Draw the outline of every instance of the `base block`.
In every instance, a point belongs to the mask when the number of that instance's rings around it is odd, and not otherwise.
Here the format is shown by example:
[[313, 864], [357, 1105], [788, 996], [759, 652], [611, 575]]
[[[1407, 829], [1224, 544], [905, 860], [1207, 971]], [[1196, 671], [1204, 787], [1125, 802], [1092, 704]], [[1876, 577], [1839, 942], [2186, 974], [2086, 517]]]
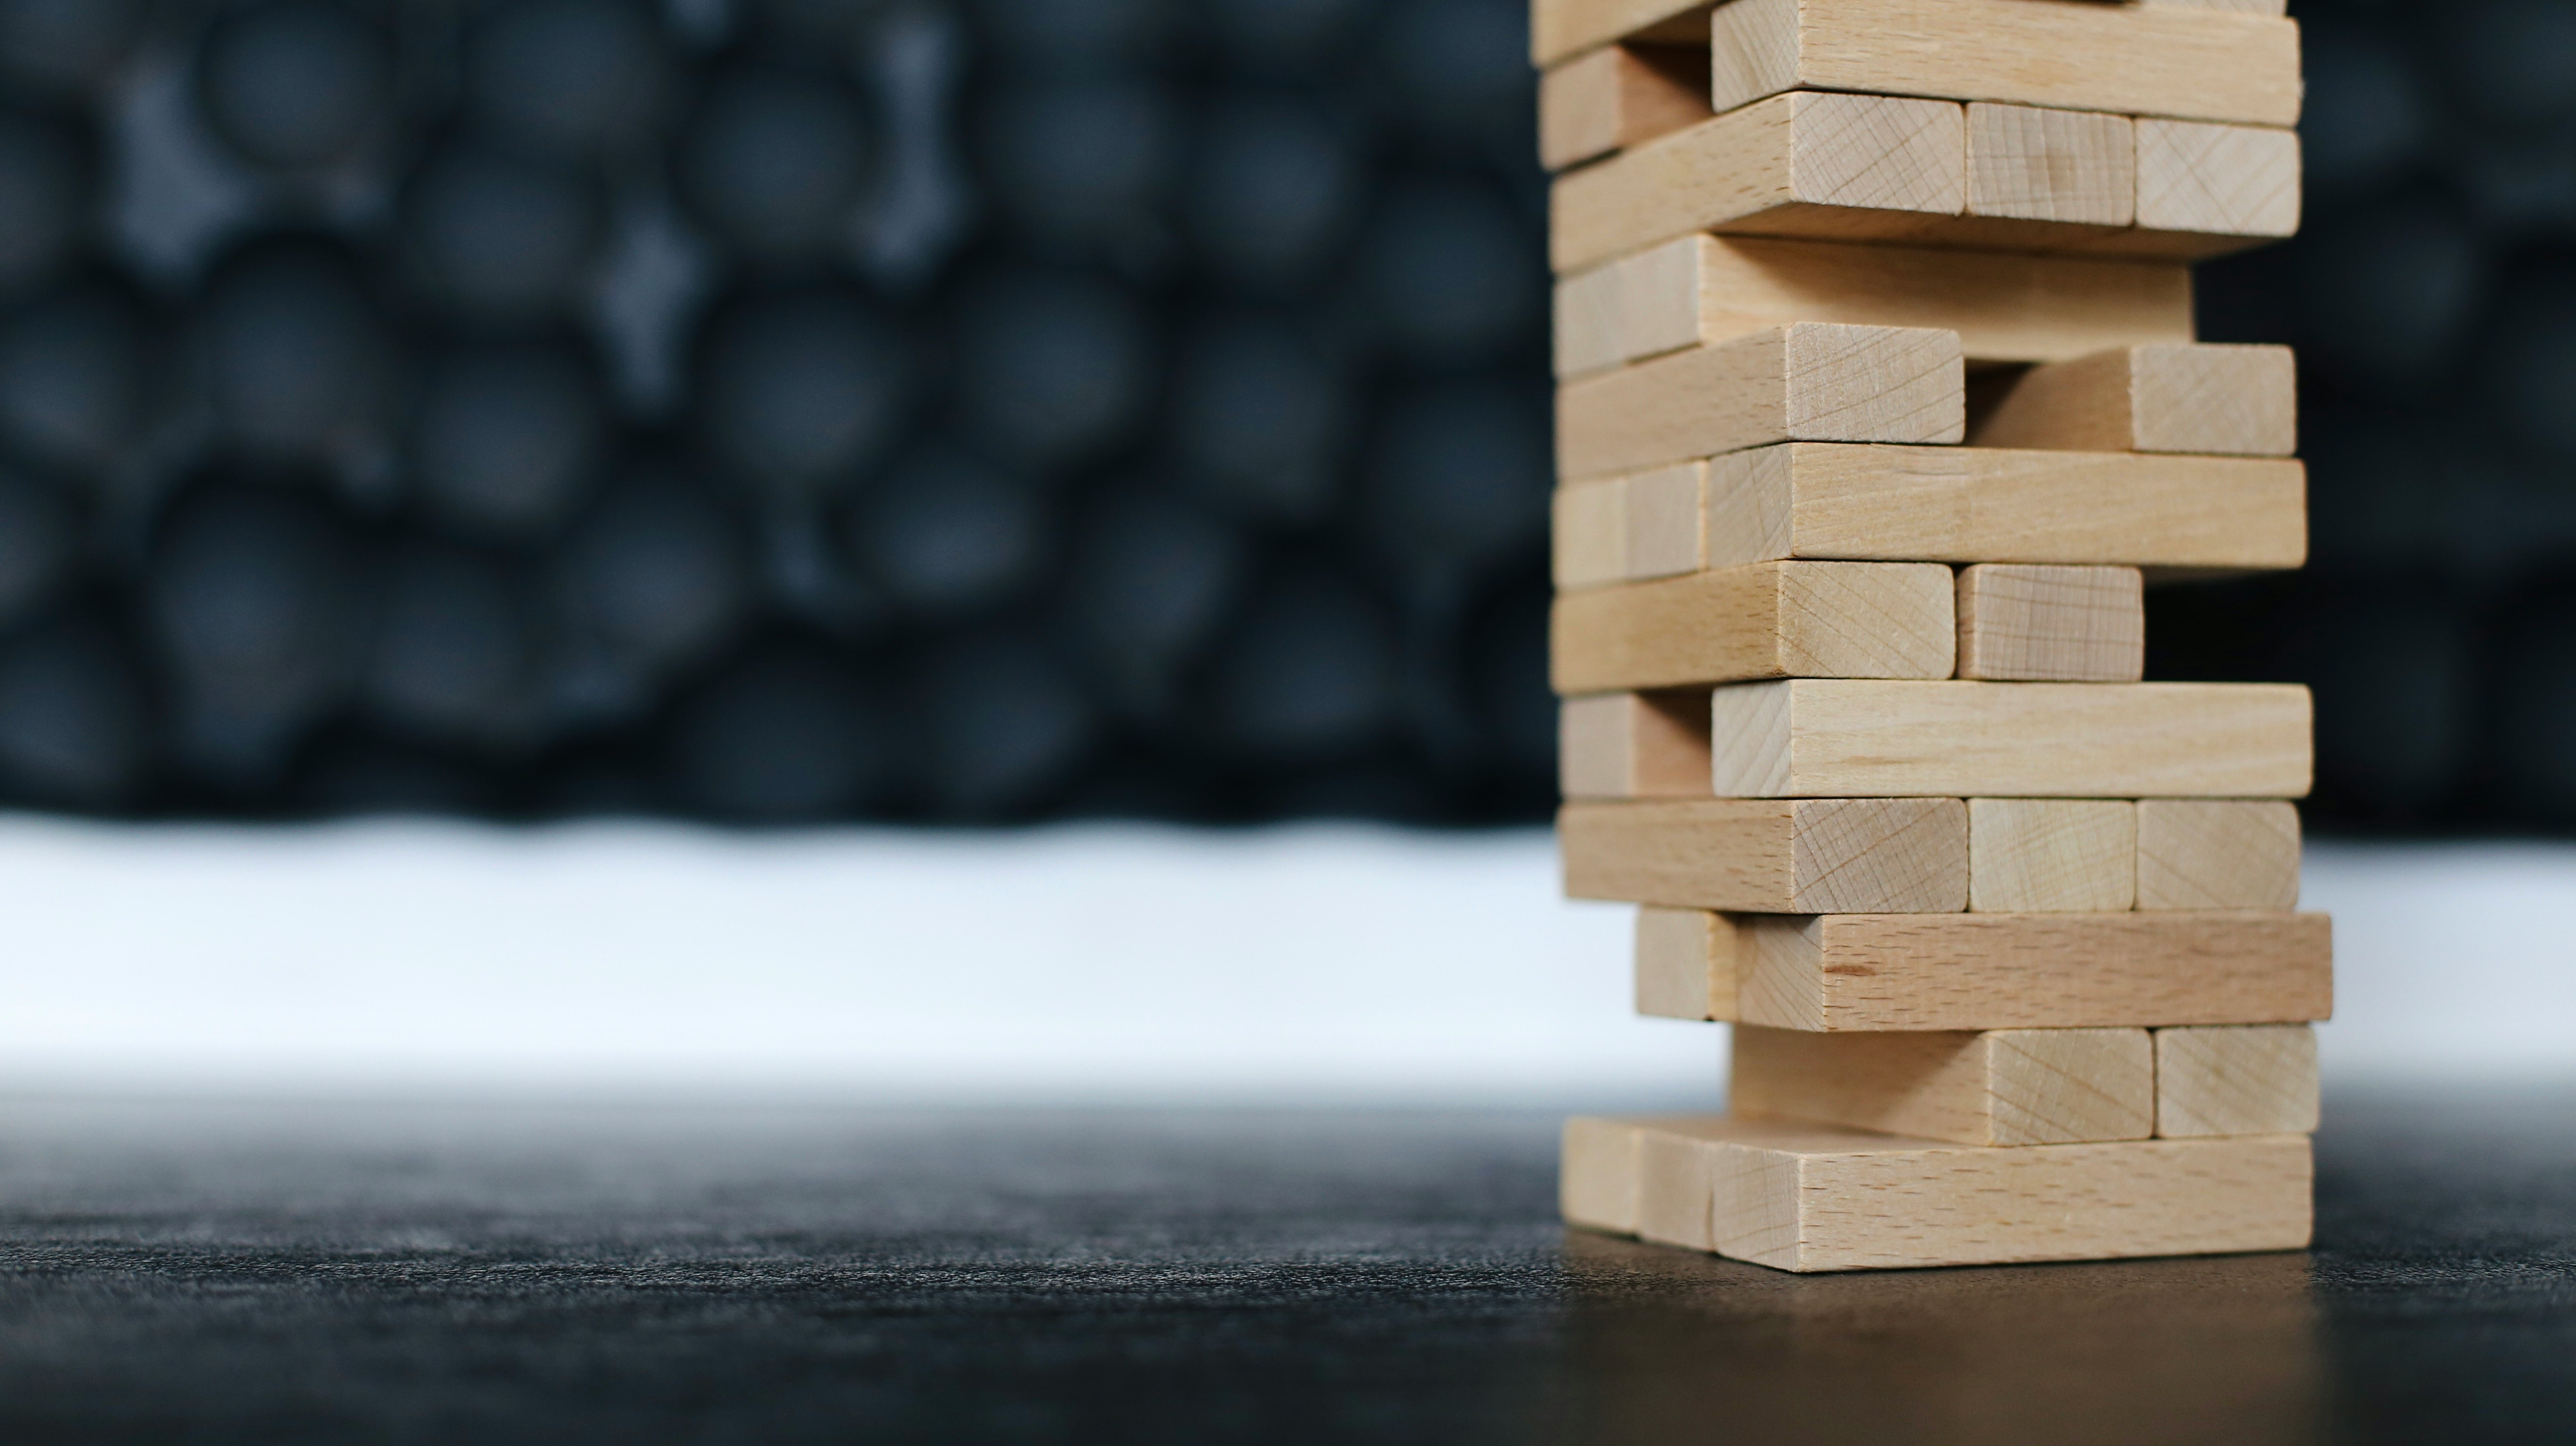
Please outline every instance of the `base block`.
[[1828, 1127], [1718, 1116], [1572, 1119], [1567, 1125], [1562, 1188], [1567, 1221], [1795, 1272], [2019, 1263], [2302, 1249], [2311, 1240], [2313, 1169], [2309, 1138], [2296, 1135], [2011, 1147], [1966, 1146]]

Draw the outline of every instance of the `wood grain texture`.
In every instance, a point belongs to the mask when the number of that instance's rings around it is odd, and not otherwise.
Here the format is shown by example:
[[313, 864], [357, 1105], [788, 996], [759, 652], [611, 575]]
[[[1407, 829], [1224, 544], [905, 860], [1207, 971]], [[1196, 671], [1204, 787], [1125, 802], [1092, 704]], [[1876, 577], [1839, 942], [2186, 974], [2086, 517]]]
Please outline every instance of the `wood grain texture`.
[[2023, 799], [1967, 799], [1970, 821], [1970, 911], [2007, 913], [2060, 913], [2122, 911], [2133, 907], [2137, 869], [2137, 817], [2134, 803], [2116, 800]]
[[2156, 1056], [2147, 1030], [2136, 1028], [1858, 1034], [1825, 1034], [1739, 1025], [1733, 1037], [1728, 1107], [1739, 1116], [1800, 1120], [1972, 1145], [2022, 1146], [2147, 1138], [2156, 1132]]
[[1808, 676], [1945, 678], [1955, 666], [1954, 586], [1946, 569], [1929, 564], [1787, 562], [1762, 564], [1561, 595], [1551, 611], [1551, 681], [1561, 695], [1664, 688], [1742, 679]]
[[2297, 25], [2285, 19], [2208, 10], [2022, 0], [1731, 0], [1714, 12], [1712, 106], [1721, 112], [1785, 91], [1809, 89], [1991, 102], [2281, 127], [2298, 120], [2302, 89]]
[[1738, 953], [1748, 942], [1740, 917], [1710, 910], [1644, 906], [1638, 910], [1634, 933], [1634, 993], [1636, 1012], [1645, 1016], [1704, 1021], [1731, 1021], [1737, 1013], [1736, 984], [1742, 968]]
[[1964, 115], [1960, 106], [1943, 102], [1804, 91], [1778, 96], [1654, 140], [1558, 178], [1551, 189], [1550, 256], [1559, 275], [1588, 268], [1675, 238], [1703, 231], [1853, 239], [1913, 235], [1938, 218], [1957, 218], [1965, 202]]
[[2297, 232], [2301, 219], [2302, 152], [2298, 133], [2287, 129], [2144, 119], [2136, 124], [2136, 224], [2142, 231], [2168, 233], [2176, 254], [2189, 255], [2208, 237], [2284, 238]]
[[2294, 909], [2298, 903], [2302, 847], [2299, 817], [2293, 804], [2275, 801], [2150, 799], [2139, 803], [2137, 905], [2141, 910]]
[[1580, 56], [1544, 72], [1540, 85], [1540, 153], [1543, 166], [1559, 171], [1708, 119], [1708, 53], [1705, 46], [1615, 45]]
[[2306, 557], [2305, 471], [2295, 460], [1924, 446], [1901, 447], [1801, 443], [1740, 453], [1713, 461], [1707, 483], [1704, 558], [1714, 568], [1780, 557], [2125, 565], [2189, 569], [2256, 570], [2297, 568]]
[[2296, 450], [2295, 366], [2287, 347], [2259, 345], [2153, 344], [2110, 350], [2073, 361], [2037, 366], [1980, 395], [1969, 430], [1972, 446], [2286, 457]]
[[1945, 329], [1957, 332], [1970, 364], [2056, 362], [2134, 344], [2190, 341], [2194, 333], [2190, 270], [2177, 264], [1769, 238], [1688, 235], [1565, 278], [1555, 292], [1556, 374], [1567, 379], [1661, 354], [1802, 321]]
[[1664, 466], [1791, 440], [1956, 443], [1964, 437], [1966, 385], [1963, 360], [1955, 333], [1939, 330], [1802, 323], [1743, 336], [1714, 347], [1693, 349], [1565, 384], [1557, 394], [1557, 457], [1560, 476], [1568, 481]]
[[2312, 776], [2312, 707], [2307, 689], [2298, 685], [2157, 683], [2089, 684], [1788, 679], [1724, 685], [1712, 693], [1713, 782], [1717, 796], [1748, 798], [1945, 796], [2101, 798], [2175, 797], [2280, 798], [2304, 796]]
[[1672, 798], [1710, 797], [1706, 695], [1688, 689], [1650, 692], [1624, 692], [1567, 698], [1560, 706], [1560, 790], [1567, 799]]
[[2093, 112], [1979, 102], [1966, 106], [1967, 215], [2113, 227], [2131, 226], [2137, 210], [2138, 180], [2134, 124], [2130, 117]]
[[1631, 1235], [1638, 1230], [1641, 1140], [1646, 1121], [1605, 1117], [1573, 1117], [1566, 1122], [1561, 1137], [1559, 1192], [1561, 1214], [1570, 1225]]
[[1967, 865], [1966, 810], [1957, 799], [1883, 800], [1710, 800], [1683, 802], [1568, 803], [1557, 816], [1566, 893], [1572, 897], [1761, 914], [1957, 912], [1966, 904]]
[[1994, 1149], [1807, 1124], [1728, 1117], [1686, 1117], [1643, 1120], [1640, 1130], [1641, 1197], [1652, 1196], [1653, 1221], [1640, 1235], [1789, 1271], [1808, 1272], [2301, 1249], [2311, 1238], [2313, 1171], [2309, 1140], [2297, 1135], [2207, 1140], [2143, 1140]]
[[2331, 923], [2325, 915], [2278, 913], [1933, 914], [1920, 913], [1748, 919], [1735, 987], [1739, 1022], [1818, 1032], [2110, 1027], [2305, 1022], [2327, 1018], [2332, 1002]]
[[2136, 682], [2143, 677], [2144, 649], [2143, 576], [2134, 568], [1979, 563], [1959, 570], [1956, 581], [1957, 657], [1959, 678], [2003, 681]]
[[1531, 63], [1543, 71], [1588, 50], [1619, 41], [1706, 45], [1709, 13], [1715, 0], [1533, 0], [1530, 9]]
[[2319, 1067], [2314, 1029], [2306, 1025], [2168, 1028], [2155, 1033], [2157, 1117], [2156, 1134], [2170, 1138], [2312, 1133], [2320, 1119]]

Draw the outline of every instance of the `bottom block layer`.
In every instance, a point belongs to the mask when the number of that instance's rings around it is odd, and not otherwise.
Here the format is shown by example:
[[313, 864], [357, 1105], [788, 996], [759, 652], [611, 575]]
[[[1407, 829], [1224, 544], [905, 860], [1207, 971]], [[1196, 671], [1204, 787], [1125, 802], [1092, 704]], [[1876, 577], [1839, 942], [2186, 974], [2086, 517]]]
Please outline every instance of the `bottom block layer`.
[[1800, 1272], [2225, 1253], [2305, 1248], [2311, 1235], [2313, 1170], [2309, 1139], [2300, 1135], [2007, 1147], [1966, 1146], [1830, 1127], [1719, 1116], [1572, 1119], [1566, 1127], [1561, 1180], [1562, 1209], [1569, 1222]]

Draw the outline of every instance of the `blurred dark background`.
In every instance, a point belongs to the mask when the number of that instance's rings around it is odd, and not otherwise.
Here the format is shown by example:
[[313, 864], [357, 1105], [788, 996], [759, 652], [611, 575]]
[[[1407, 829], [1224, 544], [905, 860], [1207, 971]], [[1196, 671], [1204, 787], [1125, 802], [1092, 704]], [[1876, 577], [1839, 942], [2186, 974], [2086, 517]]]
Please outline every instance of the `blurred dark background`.
[[[1461, 824], [1544, 819], [1553, 801], [1553, 706], [1544, 687], [1549, 396], [1544, 215], [1519, 0], [0, 0], [0, 796], [15, 804], [118, 815], [296, 817], [403, 808], [517, 818], [646, 811], [731, 820], [1354, 817]], [[2309, 6], [2309, 225], [2297, 243], [2205, 269], [2204, 333], [2303, 347], [2316, 565], [2300, 577], [2172, 591], [2150, 603], [2155, 676], [2302, 678], [2319, 689], [2323, 827], [2576, 830], [2576, 77], [2576, 3]]]

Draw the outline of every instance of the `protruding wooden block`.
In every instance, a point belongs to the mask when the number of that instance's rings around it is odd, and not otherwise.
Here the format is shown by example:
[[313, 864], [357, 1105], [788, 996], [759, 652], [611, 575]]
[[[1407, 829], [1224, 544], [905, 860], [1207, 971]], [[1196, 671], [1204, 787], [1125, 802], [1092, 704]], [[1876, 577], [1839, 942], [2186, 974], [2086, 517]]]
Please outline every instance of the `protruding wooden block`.
[[2314, 1031], [2308, 1025], [2166, 1028], [2155, 1032], [2157, 1116], [2156, 1133], [2167, 1138], [2311, 1133], [2318, 1127], [2320, 1112], [2319, 1067]]
[[1947, 570], [1934, 564], [1794, 563], [1761, 564], [1559, 596], [1551, 620], [1551, 677], [1563, 694], [1674, 687], [1750, 677], [1831, 676], [1943, 678], [1954, 668], [1953, 586]]
[[1560, 787], [1568, 799], [1685, 798], [1710, 796], [1706, 698], [1695, 691], [1626, 692], [1567, 698], [1560, 707]]
[[1561, 1214], [1569, 1224], [1615, 1233], [1632, 1234], [1638, 1230], [1639, 1187], [1641, 1175], [1640, 1148], [1645, 1121], [1603, 1117], [1576, 1117], [1568, 1119], [1562, 1131], [1559, 1190]]
[[2190, 271], [2181, 264], [1750, 237], [1688, 235], [1571, 276], [1559, 283], [1554, 304], [1557, 375], [1566, 378], [1800, 321], [1953, 330], [1970, 364], [2063, 361], [2105, 350], [2153, 342], [2189, 342], [2194, 334]]
[[1540, 82], [1540, 153], [1545, 168], [1558, 171], [1708, 119], [1708, 53], [1704, 46], [1612, 45], [1545, 71]]
[[[2302, 148], [2296, 131], [2270, 127], [2209, 124], [2148, 118], [2137, 121], [2137, 224], [2143, 233], [2161, 233], [2168, 254], [2183, 258], [2227, 249], [2226, 237], [2280, 239], [2296, 233], [2301, 219]], [[2141, 236], [2123, 247], [2129, 255], [2145, 249]]]
[[2287, 127], [2298, 120], [2302, 89], [2297, 26], [2285, 19], [2193, 9], [2001, 0], [1730, 0], [1713, 12], [1713, 107], [1721, 112], [1780, 92], [1807, 89], [1940, 98]]
[[2281, 798], [2304, 795], [2312, 773], [2312, 709], [2307, 689], [2292, 684], [2066, 684], [1788, 679], [1721, 686], [1713, 693], [1713, 782], [1717, 796], [1748, 798], [1941, 796], [2104, 798], [2162, 797]]
[[1979, 102], [1966, 107], [1967, 215], [2114, 227], [2128, 227], [2136, 216], [2138, 193], [2134, 125], [2130, 117], [2093, 112]]
[[1961, 569], [1957, 575], [1958, 674], [1961, 678], [2000, 681], [2136, 682], [2143, 677], [2144, 649], [2143, 577], [2135, 568], [2005, 564], [1978, 564]]
[[2206, 1140], [2142, 1140], [1997, 1149], [1796, 1123], [1722, 1117], [1690, 1117], [1639, 1121], [1640, 1235], [1785, 1270], [1803, 1272], [2300, 1249], [2310, 1241], [2313, 1170], [2308, 1138], [2296, 1135]]
[[1790, 440], [1956, 443], [1964, 436], [1966, 387], [1957, 335], [1941, 330], [1802, 323], [1744, 336], [1718, 346], [1681, 352], [1567, 384], [1557, 392], [1557, 451], [1560, 476], [1568, 480], [1652, 468]]
[[1974, 446], [2286, 457], [2296, 449], [2295, 361], [2288, 347], [2262, 345], [2153, 344], [2112, 350], [2084, 358], [2036, 367], [1979, 393], [1968, 436]]
[[2252, 913], [1918, 914], [1833, 914], [1807, 919], [1762, 917], [1739, 920], [1733, 991], [1739, 1022], [1815, 1032], [2070, 1028], [2300, 1022], [2327, 1018], [2332, 1006], [2331, 923], [2323, 914]]
[[2097, 913], [2131, 909], [2135, 898], [2137, 817], [2135, 804], [2118, 800], [2019, 799], [1968, 799], [1970, 823], [1970, 910], [1981, 913]]
[[2306, 556], [2305, 472], [2295, 460], [1947, 447], [1899, 447], [1798, 443], [1714, 459], [1706, 486], [1704, 559], [1713, 568], [1780, 557], [2130, 565], [2179, 569], [2250, 570], [2298, 568]]
[[1736, 988], [1744, 966], [1739, 950], [1750, 946], [1739, 918], [1712, 910], [1644, 906], [1638, 910], [1634, 938], [1634, 979], [1636, 1012], [1646, 1016], [1705, 1021], [1733, 1021], [1738, 1011]]
[[1551, 189], [1550, 263], [1559, 274], [1591, 267], [1672, 238], [1703, 231], [1854, 239], [1912, 235], [1933, 218], [1957, 217], [1965, 201], [1964, 115], [1957, 104], [1873, 95], [1802, 92], [1739, 108], [1558, 178]]
[[2293, 909], [2298, 905], [2302, 834], [2296, 808], [2285, 801], [2151, 799], [2139, 803], [2137, 907], [2142, 910]]
[[1965, 907], [1967, 874], [1966, 810], [1957, 799], [1891, 799], [1570, 803], [1558, 813], [1558, 832], [1568, 896], [1751, 913], [1955, 912]]
[[1734, 1031], [1729, 1106], [1739, 1116], [1801, 1120], [1973, 1145], [2022, 1146], [2148, 1138], [2156, 1128], [2156, 1057], [2147, 1031], [2139, 1028], [1830, 1034], [1740, 1026]]

